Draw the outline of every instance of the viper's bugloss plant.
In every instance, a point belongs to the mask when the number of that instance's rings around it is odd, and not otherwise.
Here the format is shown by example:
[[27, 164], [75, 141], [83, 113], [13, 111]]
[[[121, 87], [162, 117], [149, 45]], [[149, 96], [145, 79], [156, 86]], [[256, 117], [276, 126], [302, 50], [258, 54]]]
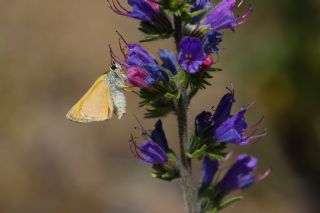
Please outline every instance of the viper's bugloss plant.
[[[189, 136], [188, 117], [188, 110], [192, 99], [200, 91], [211, 85], [209, 81], [215, 71], [221, 71], [216, 65], [216, 58], [219, 53], [225, 30], [235, 31], [236, 27], [246, 21], [252, 12], [252, 0], [222, 0], [216, 4], [208, 0], [128, 0], [128, 7], [116, 0], [108, 0], [108, 7], [117, 14], [140, 21], [139, 30], [146, 36], [139, 42], [146, 42], [159, 39], [174, 38], [176, 49], [175, 53], [165, 49], [158, 50], [159, 61], [139, 44], [129, 43], [118, 31], [119, 39], [119, 46], [122, 56], [115, 54], [110, 47], [111, 57], [115, 63], [111, 68], [111, 73], [101, 76], [90, 90], [68, 116], [75, 121], [82, 122], [98, 121], [110, 118], [114, 105], [116, 112], [120, 109], [125, 109], [125, 102], [123, 94], [124, 87], [123, 82], [125, 78], [136, 94], [141, 98], [140, 107], [146, 107], [145, 118], [159, 118], [171, 113], [177, 117], [179, 137], [180, 158], [168, 144], [176, 142], [166, 138], [161, 119], [156, 122], [153, 130], [148, 131], [139, 123], [143, 138], [131, 135], [130, 142], [131, 151], [136, 158], [147, 164], [152, 166], [152, 177], [167, 181], [179, 180], [182, 187], [186, 205], [185, 210], [189, 213], [217, 212], [241, 199], [239, 196], [233, 197], [232, 192], [249, 188], [255, 183], [263, 179], [269, 174], [269, 169], [262, 175], [256, 175], [255, 170], [258, 164], [257, 158], [247, 154], [240, 154], [227, 170], [222, 167], [230, 158], [232, 149], [254, 143], [266, 135], [266, 131], [257, 129], [262, 119], [250, 125], [244, 117], [250, 110], [250, 104], [243, 107], [233, 113], [232, 107], [235, 101], [235, 93], [233, 87], [229, 88], [216, 107], [208, 111], [201, 112], [194, 118], [194, 129]], [[92, 102], [87, 105], [86, 99], [96, 87], [102, 88], [101, 91], [108, 91], [102, 89], [106, 87], [110, 87], [110, 101], [104, 105], [108, 108], [102, 112], [105, 116], [100, 119], [101, 115], [90, 108]], [[202, 161], [202, 173], [201, 180], [197, 183], [192, 178], [192, 161]], [[119, 77], [119, 68], [115, 65], [120, 65], [125, 72], [125, 77]], [[242, 14], [236, 14], [239, 7], [247, 8]], [[106, 86], [101, 86], [104, 78], [108, 79]], [[83, 113], [87, 116], [83, 120], [77, 117], [84, 117]], [[115, 78], [119, 83], [115, 85]], [[78, 110], [85, 106], [85, 110]]]

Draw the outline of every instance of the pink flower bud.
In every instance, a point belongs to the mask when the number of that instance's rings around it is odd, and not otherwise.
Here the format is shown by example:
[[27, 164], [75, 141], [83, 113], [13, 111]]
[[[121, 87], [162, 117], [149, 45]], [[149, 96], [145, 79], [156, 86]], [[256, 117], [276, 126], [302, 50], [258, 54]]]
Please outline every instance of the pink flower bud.
[[127, 75], [129, 83], [130, 83], [135, 86], [141, 88], [148, 88], [149, 86], [145, 81], [148, 76], [147, 72], [141, 68], [139, 67], [132, 67], [128, 69], [128, 71]]
[[145, 0], [152, 8], [155, 12], [159, 13], [160, 12], [160, 8], [159, 4], [158, 4], [153, 1], [149, 0]]
[[211, 65], [215, 63], [214, 58], [210, 55], [206, 56], [206, 57], [203, 62], [202, 67], [204, 69], [208, 69]]

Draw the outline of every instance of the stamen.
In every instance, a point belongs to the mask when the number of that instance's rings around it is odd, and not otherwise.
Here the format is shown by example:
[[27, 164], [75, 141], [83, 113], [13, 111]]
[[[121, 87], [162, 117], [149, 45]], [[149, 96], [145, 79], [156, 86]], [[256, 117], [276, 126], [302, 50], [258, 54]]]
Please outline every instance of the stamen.
[[128, 68], [128, 65], [117, 57], [114, 53], [112, 49], [110, 44], [109, 43], [109, 48], [111, 56], [111, 57], [115, 62], [119, 64], [123, 67]]
[[256, 177], [256, 181], [258, 181], [259, 182], [263, 180], [270, 175], [271, 171], [271, 169], [266, 170], [263, 174], [262, 174]]
[[238, 8], [242, 5], [244, 1], [242, 0], [240, 0], [240, 1], [237, 6]]
[[132, 135], [131, 133], [131, 139], [129, 140], [130, 142], [130, 147], [131, 151], [134, 155], [135, 157], [141, 160], [144, 160], [143, 156], [140, 156], [142, 155], [138, 152], [141, 151], [139, 146], [137, 144]]
[[245, 140], [250, 138], [251, 137], [255, 135], [253, 134], [257, 134], [255, 133], [259, 130], [257, 129], [255, 129], [250, 135], [243, 138], [244, 140], [245, 138]]
[[128, 58], [123, 47], [122, 48], [121, 40], [119, 37], [118, 42], [120, 50], [123, 55], [123, 57], [125, 58], [126, 62]]
[[237, 17], [236, 21], [238, 25], [243, 24], [245, 21], [246, 23], [246, 21], [251, 14], [253, 10], [253, 8], [252, 1], [249, 2], [249, 6], [248, 8], [244, 13], [244, 14], [238, 17]]
[[128, 13], [130, 13], [130, 11], [129, 11], [121, 5], [119, 1], [117, 0], [116, 1], [120, 7], [122, 9]]
[[151, 136], [147, 130], [144, 129], [146, 128], [144, 128], [139, 120], [135, 114], [134, 116], [140, 127], [142, 131], [142, 135], [147, 136], [151, 138]]
[[128, 44], [126, 40], [124, 38], [119, 32], [119, 31], [116, 30], [116, 33], [119, 35], [122, 40], [126, 45], [127, 47], [128, 45]]
[[111, 0], [112, 2], [111, 4], [110, 0], [107, 0], [108, 4], [109, 4], [109, 8], [113, 11], [119, 15], [128, 16], [128, 14], [120, 10], [116, 5], [114, 1], [115, 0]]
[[247, 110], [253, 106], [256, 102], [257, 101], [253, 101], [251, 102], [246, 105], [242, 107], [242, 110]]
[[243, 131], [249, 131], [255, 128], [264, 120], [264, 116], [262, 116], [257, 122], [246, 129]]
[[252, 140], [261, 138], [267, 135], [267, 131], [265, 129], [264, 131], [256, 135], [252, 135], [248, 137], [243, 138], [246, 140]]

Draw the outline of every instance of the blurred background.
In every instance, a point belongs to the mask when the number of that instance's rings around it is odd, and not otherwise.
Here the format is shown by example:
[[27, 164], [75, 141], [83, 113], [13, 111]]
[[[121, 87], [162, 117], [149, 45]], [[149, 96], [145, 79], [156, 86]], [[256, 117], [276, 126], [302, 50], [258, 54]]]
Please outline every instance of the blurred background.
[[[0, 207], [0, 213], [87, 213], [144, 213], [183, 212], [183, 202], [178, 182], [166, 183], [149, 178], [150, 168], [134, 158], [130, 152], [128, 141], [130, 133], [140, 134], [133, 129], [137, 124], [133, 115], [140, 117], [145, 128], [151, 128], [156, 120], [142, 120], [143, 109], [138, 108], [138, 97], [128, 93], [128, 112], [121, 121], [115, 119], [105, 122], [82, 125], [68, 121], [64, 116], [70, 107], [81, 97], [110, 61], [107, 46], [110, 42], [117, 49], [115, 29], [119, 30], [131, 42], [137, 42], [142, 35], [136, 28], [139, 22], [117, 16], [107, 8], [104, 0], [88, 1], [54, 0], [14, 0], [6, 1], [2, 0], [0, 10]], [[248, 121], [254, 122], [264, 114], [265, 119], [262, 125], [268, 129], [268, 136], [256, 145], [250, 145], [240, 150], [251, 153], [260, 159], [259, 173], [270, 167], [273, 171], [270, 177], [244, 193], [245, 199], [224, 212], [320, 212], [320, 71], [320, 1], [316, 0], [272, 0], [268, 1], [254, 0], [255, 12], [247, 23], [237, 28], [236, 32], [226, 32], [217, 66], [223, 68], [223, 72], [216, 73], [211, 82], [213, 86], [199, 94], [192, 102], [189, 113], [189, 124], [193, 129], [193, 120], [197, 113], [216, 105], [231, 80], [235, 84], [237, 102], [234, 111], [255, 99], [256, 103], [250, 110]], [[164, 126], [171, 146], [177, 148], [177, 133], [175, 117], [169, 114], [164, 120]], [[143, 45], [156, 55], [158, 48], [173, 48], [173, 40], [164, 40]]]

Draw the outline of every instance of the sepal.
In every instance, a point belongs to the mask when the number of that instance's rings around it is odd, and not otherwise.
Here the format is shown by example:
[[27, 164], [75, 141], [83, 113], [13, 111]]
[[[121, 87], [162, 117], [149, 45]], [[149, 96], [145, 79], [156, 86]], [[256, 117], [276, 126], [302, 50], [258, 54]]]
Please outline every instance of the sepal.
[[152, 118], [164, 116], [175, 109], [174, 105], [174, 101], [178, 99], [179, 99], [180, 95], [179, 91], [178, 91], [174, 82], [174, 79], [170, 78], [168, 82], [165, 83], [161, 82], [157, 84], [154, 85], [150, 88], [141, 89], [139, 93], [139, 96], [143, 99], [140, 103], [139, 107], [147, 106], [147, 113], [145, 113], [145, 117], [148, 118]]
[[160, 39], [164, 39], [168, 38], [173, 35], [174, 30], [170, 21], [165, 13], [161, 11], [159, 15], [152, 22], [146, 21], [141, 21], [138, 29], [142, 32], [146, 34], [145, 38], [139, 41], [142, 42], [146, 42], [155, 40]]
[[179, 171], [179, 167], [178, 160], [175, 154], [171, 149], [167, 154], [169, 159], [167, 163], [163, 164], [159, 164], [153, 165], [153, 169], [156, 170], [151, 173], [151, 177], [167, 181], [171, 181], [180, 177]]
[[207, 146], [206, 153], [208, 156], [209, 157], [214, 160], [220, 161], [226, 158], [227, 153], [223, 151], [226, 149], [226, 144], [224, 143], [216, 143], [213, 139], [212, 141], [208, 147]]
[[187, 10], [192, 6], [188, 3], [183, 1], [173, 0], [162, 0], [161, 3], [162, 10], [163, 9], [167, 11], [171, 14], [175, 16], [180, 16], [185, 13], [189, 11]]

